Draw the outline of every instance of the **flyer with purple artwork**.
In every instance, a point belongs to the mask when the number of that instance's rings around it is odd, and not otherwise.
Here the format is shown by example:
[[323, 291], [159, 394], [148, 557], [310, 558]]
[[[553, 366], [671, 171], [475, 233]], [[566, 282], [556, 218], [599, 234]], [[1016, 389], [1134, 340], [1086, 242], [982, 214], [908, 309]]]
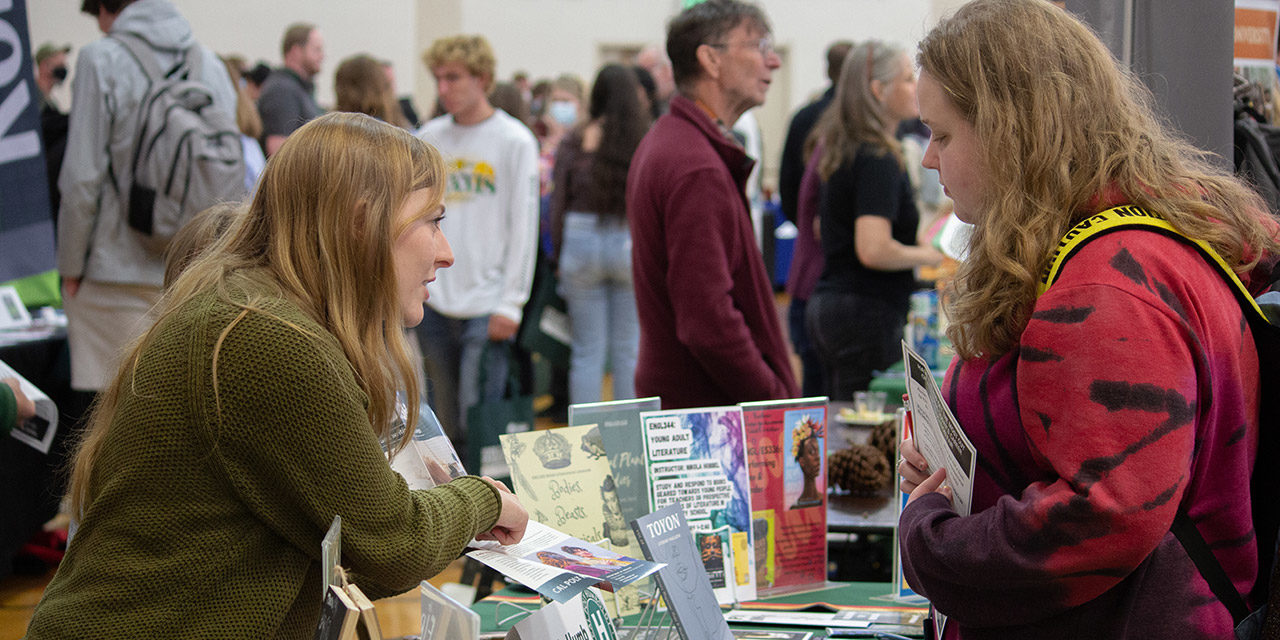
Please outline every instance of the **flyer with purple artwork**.
[[712, 572], [717, 561], [723, 563], [728, 585], [717, 590], [717, 600], [723, 604], [756, 598], [750, 490], [742, 411], [739, 407], [707, 408], [645, 412], [641, 414], [651, 512], [679, 502], [686, 512], [690, 528], [695, 536], [727, 530], [727, 553], [716, 554], [708, 536], [702, 535], [703, 562]]

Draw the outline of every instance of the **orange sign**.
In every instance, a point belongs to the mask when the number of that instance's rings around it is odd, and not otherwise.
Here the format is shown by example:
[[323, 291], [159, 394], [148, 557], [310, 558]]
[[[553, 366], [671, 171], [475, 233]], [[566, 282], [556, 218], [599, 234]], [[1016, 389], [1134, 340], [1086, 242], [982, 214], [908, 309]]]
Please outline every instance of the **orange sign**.
[[1280, 15], [1276, 8], [1259, 8], [1236, 6], [1235, 11], [1234, 40], [1234, 56], [1236, 65], [1247, 64], [1275, 64], [1277, 41], [1277, 20]]

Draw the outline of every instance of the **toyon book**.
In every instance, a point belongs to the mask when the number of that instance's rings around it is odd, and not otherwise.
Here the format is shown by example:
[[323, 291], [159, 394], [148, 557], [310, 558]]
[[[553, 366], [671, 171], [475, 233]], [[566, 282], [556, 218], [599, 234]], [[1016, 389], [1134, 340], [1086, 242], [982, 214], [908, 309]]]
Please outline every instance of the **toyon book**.
[[652, 562], [666, 564], [654, 575], [682, 640], [732, 640], [733, 636], [718, 603], [697, 548], [682, 506], [678, 502], [632, 521], [632, 527], [646, 559]]

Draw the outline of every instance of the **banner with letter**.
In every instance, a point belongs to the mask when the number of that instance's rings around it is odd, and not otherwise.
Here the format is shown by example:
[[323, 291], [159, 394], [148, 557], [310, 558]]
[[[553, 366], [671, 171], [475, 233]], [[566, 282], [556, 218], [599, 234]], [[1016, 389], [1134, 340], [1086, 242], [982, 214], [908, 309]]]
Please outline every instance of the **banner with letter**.
[[35, 82], [25, 0], [0, 0], [0, 282], [47, 271], [55, 267], [53, 230], [45, 165], [40, 136], [40, 114], [41, 94]]
[[1277, 42], [1277, 27], [1280, 22], [1280, 0], [1236, 0], [1235, 5], [1234, 32], [1234, 65], [1238, 67], [1245, 66], [1260, 66], [1270, 68], [1276, 64]]

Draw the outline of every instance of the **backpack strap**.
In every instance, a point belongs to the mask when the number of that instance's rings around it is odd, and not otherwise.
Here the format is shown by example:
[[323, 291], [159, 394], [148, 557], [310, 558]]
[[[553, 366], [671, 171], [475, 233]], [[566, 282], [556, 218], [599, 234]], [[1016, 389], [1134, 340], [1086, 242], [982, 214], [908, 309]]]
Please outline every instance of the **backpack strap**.
[[182, 62], [186, 64], [189, 71], [188, 79], [198, 82], [204, 82], [203, 75], [203, 65], [204, 57], [202, 47], [197, 43], [193, 42], [184, 52]]
[[187, 70], [187, 77], [192, 80], [201, 81], [203, 66], [203, 53], [199, 44], [194, 42], [182, 52], [177, 62], [167, 70], [160, 67], [155, 56], [155, 51], [151, 45], [134, 34], [126, 32], [111, 33], [107, 36], [121, 43], [143, 71], [151, 85], [178, 72], [185, 66]]
[[1249, 320], [1268, 321], [1252, 295], [1224, 259], [1206, 242], [1186, 236], [1161, 217], [1135, 205], [1123, 205], [1100, 212], [1080, 222], [1064, 236], [1042, 272], [1036, 295], [1043, 295], [1059, 276], [1064, 263], [1088, 241], [1098, 236], [1114, 231], [1128, 228], [1143, 227], [1194, 246], [1210, 264], [1214, 266], [1230, 287]]
[[107, 35], [121, 44], [144, 72], [151, 85], [165, 76], [165, 72], [160, 67], [156, 60], [150, 45], [134, 34], [126, 32], [118, 32]]
[[[1058, 278], [1066, 260], [1079, 251], [1089, 240], [1113, 231], [1137, 228], [1143, 228], [1181, 241], [1195, 248], [1220, 274], [1237, 299], [1257, 338], [1261, 323], [1268, 324], [1268, 320], [1252, 295], [1224, 259], [1206, 242], [1186, 236], [1161, 217], [1135, 205], [1125, 205], [1103, 211], [1083, 220], [1064, 236], [1042, 272], [1036, 295], [1043, 295]], [[1170, 530], [1178, 540], [1214, 594], [1230, 613], [1236, 626], [1249, 614], [1249, 608], [1189, 516], [1184, 505], [1180, 505]], [[1259, 558], [1271, 557], [1270, 551], [1260, 548], [1266, 542], [1261, 532], [1256, 532], [1260, 543]], [[1273, 569], [1271, 575], [1258, 575], [1260, 585], [1278, 576]], [[1275, 596], [1279, 590], [1270, 588], [1270, 594]]]
[[1232, 617], [1234, 625], [1238, 625], [1250, 612], [1245, 600], [1235, 587], [1203, 537], [1189, 516], [1184, 506], [1180, 505], [1172, 525], [1171, 530], [1195, 565], [1213, 593], [1226, 608]]

